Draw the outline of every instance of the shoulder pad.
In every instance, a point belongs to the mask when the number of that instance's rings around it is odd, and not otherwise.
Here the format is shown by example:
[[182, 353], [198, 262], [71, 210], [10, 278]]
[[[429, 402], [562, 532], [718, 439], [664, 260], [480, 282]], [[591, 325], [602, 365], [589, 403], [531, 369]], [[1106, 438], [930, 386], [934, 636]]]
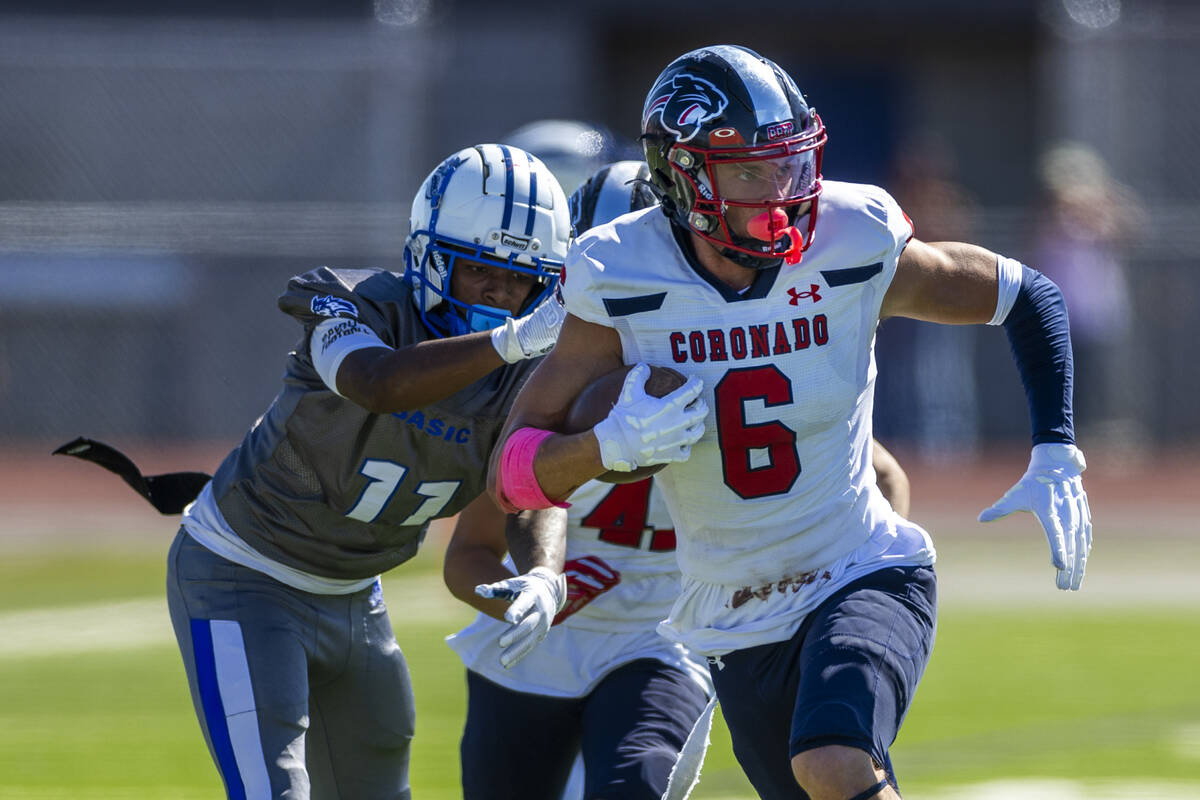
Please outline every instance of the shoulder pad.
[[397, 303], [410, 304], [411, 288], [399, 275], [380, 269], [362, 269], [346, 270], [321, 267], [290, 279], [286, 291], [277, 300], [278, 308], [307, 326], [314, 325], [327, 318], [347, 318], [358, 319], [378, 333], [383, 333], [389, 315], [384, 308]]

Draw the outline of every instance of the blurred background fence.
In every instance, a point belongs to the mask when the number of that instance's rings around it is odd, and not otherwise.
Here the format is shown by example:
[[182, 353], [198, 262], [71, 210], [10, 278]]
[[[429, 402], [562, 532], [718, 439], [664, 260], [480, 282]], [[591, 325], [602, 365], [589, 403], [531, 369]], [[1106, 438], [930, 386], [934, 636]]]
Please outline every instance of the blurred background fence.
[[[179, 441], [238, 438], [271, 399], [298, 327], [274, 308], [287, 277], [322, 264], [399, 268], [412, 193], [434, 163], [464, 145], [501, 138], [530, 119], [577, 118], [604, 125], [630, 142], [636, 137], [644, 92], [668, 60], [692, 47], [725, 41], [749, 45], [787, 68], [829, 126], [826, 178], [879, 183], [899, 197], [925, 240], [964, 238], [1029, 262], [1064, 283], [1076, 322], [1082, 446], [1136, 452], [1200, 442], [1200, 375], [1193, 357], [1200, 335], [1200, 8], [1183, 0], [910, 0], [767, 0], [739, 5], [702, 1], [567, 3], [473, 0], [68, 3], [50, 0], [0, 5], [0, 446], [86, 435]], [[937, 455], [973, 454], [994, 443], [1028, 441], [1025, 405], [1002, 332], [889, 322], [880, 328], [879, 436]]]

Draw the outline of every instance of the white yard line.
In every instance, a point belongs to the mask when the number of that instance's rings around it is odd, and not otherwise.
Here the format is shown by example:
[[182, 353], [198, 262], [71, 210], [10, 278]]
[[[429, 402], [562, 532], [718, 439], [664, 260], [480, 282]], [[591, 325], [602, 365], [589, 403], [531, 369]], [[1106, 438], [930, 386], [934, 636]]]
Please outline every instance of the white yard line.
[[0, 613], [0, 661], [101, 651], [112, 651], [173, 644], [174, 640], [164, 598], [147, 598], [104, 603], [52, 608], [40, 608]]
[[[1200, 797], [1200, 782], [1186, 781], [1146, 781], [1122, 779], [1077, 781], [1045, 778], [1009, 779], [958, 785], [921, 793], [922, 800], [1175, 800], [1188, 797]], [[708, 800], [745, 800], [744, 795], [703, 795]], [[703, 788], [703, 780], [697, 790]]]
[[122, 788], [117, 787], [94, 788], [73, 786], [62, 788], [38, 786], [0, 786], [0, 800], [210, 800], [213, 796], [210, 791], [182, 790], [172, 787], [160, 789], [141, 787]]
[[1079, 781], [1043, 778], [1007, 779], [945, 788], [922, 796], [931, 800], [1173, 800], [1183, 797], [1200, 797], [1200, 782], [1178, 781], [1148, 781], [1124, 779]]
[[[151, 597], [103, 603], [0, 612], [0, 661], [91, 652], [125, 650], [174, 644], [174, 638], [164, 597]], [[473, 613], [450, 595], [439, 575], [422, 575], [384, 577], [384, 594], [397, 635], [403, 637], [406, 620], [445, 623], [447, 635], [458, 626], [469, 622]]]

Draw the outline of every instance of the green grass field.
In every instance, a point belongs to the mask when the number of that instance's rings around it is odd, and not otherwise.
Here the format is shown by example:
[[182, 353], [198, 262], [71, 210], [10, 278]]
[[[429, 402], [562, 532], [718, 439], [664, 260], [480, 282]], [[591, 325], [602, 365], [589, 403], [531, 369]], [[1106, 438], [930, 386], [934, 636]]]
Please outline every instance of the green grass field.
[[[1200, 607], [1189, 594], [1182, 603], [1142, 602], [1137, 592], [1122, 585], [1120, 550], [1109, 571], [1099, 561], [1086, 589], [1113, 602], [1067, 603], [1051, 590], [1036, 594], [1033, 602], [971, 602], [962, 588], [945, 593], [933, 660], [893, 754], [907, 798], [1007, 797], [1200, 797]], [[0, 564], [0, 800], [212, 798], [223, 796], [192, 711], [161, 590], [168, 533], [158, 552], [65, 550], [7, 552]], [[472, 616], [441, 588], [436, 549], [384, 578], [385, 590], [397, 636], [411, 664], [418, 701], [418, 726], [413, 759], [413, 793], [420, 798], [458, 798], [458, 742], [464, 704], [463, 671], [441, 638]], [[731, 754], [727, 734], [719, 719], [696, 798], [753, 797]], [[969, 585], [976, 569], [967, 552], [1003, 575], [1025, 568], [952, 543], [942, 548], [944, 581], [948, 586]], [[1158, 553], [1163, 564], [1176, 563], [1174, 579], [1192, 581], [1193, 547]], [[1039, 554], [1031, 572], [1043, 564], [1036, 542], [1027, 551]], [[1036, 574], [1050, 587], [1050, 572]]]

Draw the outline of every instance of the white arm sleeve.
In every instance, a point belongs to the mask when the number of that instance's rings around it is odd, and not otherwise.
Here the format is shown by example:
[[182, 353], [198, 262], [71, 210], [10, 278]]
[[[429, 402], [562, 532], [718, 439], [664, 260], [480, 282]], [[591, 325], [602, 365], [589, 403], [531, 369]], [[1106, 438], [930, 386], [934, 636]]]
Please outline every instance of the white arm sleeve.
[[330, 390], [342, 396], [336, 385], [337, 372], [344, 358], [349, 354], [357, 350], [374, 347], [388, 348], [374, 331], [354, 319], [342, 318], [333, 318], [322, 322], [314, 328], [310, 342], [310, 349], [313, 365], [319, 375]]
[[1014, 259], [997, 255], [998, 294], [997, 307], [992, 319], [986, 324], [995, 326], [1003, 324], [1014, 305], [1021, 286], [1023, 272], [1021, 263]]

